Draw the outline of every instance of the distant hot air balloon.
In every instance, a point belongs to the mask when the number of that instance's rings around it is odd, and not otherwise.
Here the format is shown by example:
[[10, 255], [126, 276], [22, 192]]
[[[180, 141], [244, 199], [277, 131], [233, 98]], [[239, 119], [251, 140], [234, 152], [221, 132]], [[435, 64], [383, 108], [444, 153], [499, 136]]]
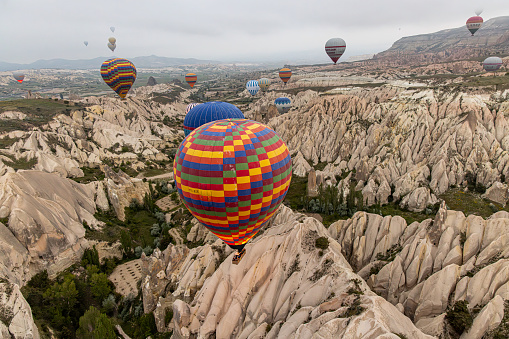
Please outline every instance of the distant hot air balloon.
[[185, 76], [185, 77], [186, 82], [191, 86], [189, 87], [193, 88], [197, 80], [197, 75], [194, 73], [187, 73]]
[[242, 111], [232, 104], [224, 102], [207, 102], [196, 106], [187, 113], [183, 124], [184, 132], [186, 136], [192, 131], [200, 126], [210, 122], [223, 119], [236, 118], [245, 119]]
[[342, 56], [346, 49], [346, 43], [343, 39], [339, 38], [331, 38], [326, 42], [325, 49], [326, 52], [333, 62], [336, 63], [338, 59]]
[[88, 41], [84, 41], [84, 45], [87, 46], [88, 46]]
[[129, 60], [118, 58], [114, 58], [106, 61], [102, 64], [101, 69], [101, 75], [103, 79], [106, 83], [110, 87], [124, 100], [126, 96], [136, 79], [137, 72], [135, 67]]
[[279, 113], [282, 114], [286, 113], [290, 110], [291, 106], [291, 100], [288, 98], [284, 97], [280, 97], [276, 99], [275, 99], [274, 103]]
[[16, 80], [20, 83], [22, 83], [25, 77], [24, 73], [20, 72], [13, 72], [13, 76], [15, 80]]
[[488, 57], [488, 58], [484, 60], [483, 65], [484, 70], [488, 72], [494, 72], [500, 69], [503, 64], [503, 62], [501, 58], [497, 57]]
[[115, 27], [111, 26], [113, 27], [110, 27], [111, 32], [113, 32], [114, 34], [115, 30]]
[[479, 16], [475, 16], [470, 18], [469, 18], [466, 23], [467, 30], [468, 29], [471, 33], [473, 37], [476, 32], [482, 26], [483, 22], [483, 18]]
[[260, 123], [244, 119], [227, 119], [209, 123], [199, 127], [189, 134], [180, 145], [175, 157], [173, 168], [176, 187], [182, 201], [194, 217], [214, 234], [237, 252], [233, 258], [233, 264], [237, 264], [245, 253], [245, 245], [275, 214], [285, 197], [291, 181], [292, 171], [291, 157], [286, 145], [272, 129]]
[[187, 114], [190, 110], [200, 104], [198, 103], [193, 103], [189, 104], [186, 108], [186, 109], [185, 113]]
[[262, 91], [262, 92], [266, 92], [268, 89], [270, 85], [270, 80], [266, 78], [263, 78], [258, 81], [259, 86]]
[[279, 75], [281, 79], [285, 84], [289, 81], [292, 74], [291, 70], [288, 68], [283, 68], [279, 71]]
[[247, 82], [246, 87], [246, 88], [251, 95], [253, 96], [257, 94], [260, 89], [260, 88], [259, 84], [257, 80], [251, 80]]
[[475, 10], [475, 14], [478, 16], [480, 16], [482, 14], [483, 10], [482, 8], [479, 8]]
[[107, 40], [112, 44], [116, 44], [116, 38], [115, 37], [111, 37]]
[[109, 42], [108, 43], [107, 45], [109, 49], [113, 52], [116, 48], [116, 44], [113, 44]]

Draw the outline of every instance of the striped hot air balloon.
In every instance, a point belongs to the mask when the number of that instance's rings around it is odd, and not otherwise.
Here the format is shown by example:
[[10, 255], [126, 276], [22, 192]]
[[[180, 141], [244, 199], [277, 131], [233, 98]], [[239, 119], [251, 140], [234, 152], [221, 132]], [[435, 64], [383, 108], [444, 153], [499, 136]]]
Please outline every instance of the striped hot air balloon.
[[503, 64], [503, 62], [501, 58], [497, 57], [488, 57], [488, 58], [484, 60], [483, 65], [484, 70], [488, 72], [493, 72], [499, 70]]
[[185, 76], [185, 77], [186, 82], [191, 86], [189, 87], [193, 88], [197, 80], [197, 75], [194, 73], [187, 73]]
[[190, 110], [200, 104], [198, 103], [193, 103], [189, 104], [186, 108], [186, 112], [185, 112], [186, 114], [189, 113]]
[[192, 131], [200, 126], [213, 121], [231, 118], [238, 118], [243, 119], [244, 117], [242, 111], [232, 104], [224, 102], [209, 102], [197, 105], [188, 112], [184, 120], [184, 132], [186, 136]]
[[175, 157], [173, 170], [177, 189], [181, 199], [194, 217], [219, 238], [232, 248], [237, 250], [237, 258], [233, 257], [233, 263], [237, 264], [244, 252], [244, 246], [274, 214], [286, 196], [291, 180], [292, 170], [290, 154], [285, 144], [274, 131], [261, 123], [244, 119], [227, 119], [209, 123], [196, 129], [187, 136], [180, 146]]
[[285, 84], [289, 81], [292, 75], [292, 73], [290, 69], [288, 68], [283, 68], [279, 71], [279, 75], [281, 79]]
[[274, 103], [279, 113], [282, 114], [286, 113], [290, 110], [291, 106], [291, 100], [288, 98], [284, 97], [280, 97], [276, 99], [275, 99]]
[[325, 49], [326, 52], [333, 62], [336, 63], [339, 58], [343, 55], [346, 49], [346, 43], [343, 39], [339, 38], [331, 38], [326, 42]]
[[25, 77], [24, 73], [20, 72], [14, 72], [13, 75], [14, 79], [16, 80], [20, 83], [22, 83]]
[[466, 25], [467, 28], [471, 33], [473, 37], [475, 33], [476, 33], [478, 29], [480, 29], [483, 23], [483, 18], [479, 16], [473, 16], [467, 20]]
[[268, 89], [270, 85], [270, 80], [266, 78], [263, 78], [258, 81], [260, 89], [263, 91], [261, 92], [266, 92]]
[[251, 80], [247, 82], [246, 87], [246, 88], [251, 95], [253, 96], [257, 94], [260, 89], [260, 88], [259, 84], [257, 80]]
[[126, 96], [136, 79], [137, 72], [135, 66], [128, 60], [120, 58], [114, 58], [106, 61], [102, 64], [101, 69], [101, 75], [103, 79], [109, 87], [113, 89], [123, 100]]

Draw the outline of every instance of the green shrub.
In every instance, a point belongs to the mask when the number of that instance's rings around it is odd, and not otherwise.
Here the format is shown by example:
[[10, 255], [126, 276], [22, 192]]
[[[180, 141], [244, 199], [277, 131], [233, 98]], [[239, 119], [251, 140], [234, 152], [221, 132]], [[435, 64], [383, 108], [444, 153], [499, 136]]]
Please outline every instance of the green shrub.
[[324, 237], [320, 237], [315, 240], [315, 246], [320, 249], [324, 250], [328, 248], [329, 244], [328, 238]]
[[473, 319], [468, 308], [468, 303], [463, 300], [456, 302], [453, 306], [448, 308], [446, 315], [446, 319], [453, 329], [460, 335], [465, 331], [467, 331], [472, 325]]

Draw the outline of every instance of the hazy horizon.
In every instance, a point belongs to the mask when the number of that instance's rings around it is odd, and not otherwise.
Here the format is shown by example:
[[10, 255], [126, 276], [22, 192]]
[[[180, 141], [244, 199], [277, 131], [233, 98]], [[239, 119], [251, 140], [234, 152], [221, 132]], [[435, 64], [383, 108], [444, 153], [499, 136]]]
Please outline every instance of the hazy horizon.
[[[462, 26], [478, 7], [485, 9], [482, 15], [486, 21], [494, 17], [509, 15], [509, 4], [506, 0], [474, 1], [464, 1], [452, 0], [447, 2], [432, 0], [425, 3], [410, 3], [400, 0], [388, 0], [383, 3], [371, 0], [365, 1], [362, 6], [327, 0], [309, 2], [300, 0], [275, 2], [263, 0], [251, 4], [225, 0], [211, 2], [200, 0], [192, 2], [172, 3], [156, 0], [148, 2], [143, 7], [133, 0], [124, 0], [121, 5], [94, 0], [81, 4], [60, 0], [41, 1], [35, 0], [0, 0], [0, 42], [3, 47], [0, 51], [0, 62], [27, 64], [40, 60], [62, 59], [73, 60], [87, 60], [108, 55], [130, 57], [154, 55], [173, 58], [191, 58], [224, 62], [253, 62], [262, 63], [278, 61], [291, 64], [297, 62], [326, 63], [330, 61], [324, 51], [324, 44], [331, 37], [342, 37], [347, 43], [347, 49], [340, 61], [345, 61], [351, 56], [376, 53], [386, 50], [397, 40], [405, 36], [429, 33]], [[113, 54], [106, 48], [107, 38], [113, 35], [117, 40], [117, 48]], [[110, 31], [109, 26], [116, 26], [115, 34]], [[83, 43], [86, 39], [89, 44], [87, 48]]]

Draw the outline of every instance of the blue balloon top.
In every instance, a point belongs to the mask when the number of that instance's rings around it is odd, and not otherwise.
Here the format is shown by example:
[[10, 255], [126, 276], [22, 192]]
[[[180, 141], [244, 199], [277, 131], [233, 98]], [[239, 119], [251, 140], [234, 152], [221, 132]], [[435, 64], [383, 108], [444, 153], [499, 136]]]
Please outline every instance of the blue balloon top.
[[186, 137], [190, 132], [196, 128], [202, 125], [213, 121], [232, 118], [244, 119], [245, 117], [239, 108], [232, 104], [224, 102], [208, 102], [196, 106], [189, 111], [184, 120], [184, 132]]
[[275, 103], [276, 105], [281, 104], [291, 104], [291, 100], [288, 98], [284, 97], [280, 97], [276, 99], [275, 98]]

